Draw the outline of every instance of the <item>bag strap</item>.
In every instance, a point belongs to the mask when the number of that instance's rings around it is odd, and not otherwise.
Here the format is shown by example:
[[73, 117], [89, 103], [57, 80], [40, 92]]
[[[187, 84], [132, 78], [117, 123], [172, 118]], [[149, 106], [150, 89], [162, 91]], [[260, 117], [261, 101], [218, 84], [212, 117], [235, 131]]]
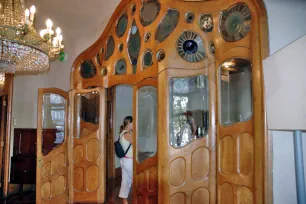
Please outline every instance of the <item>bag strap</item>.
[[120, 133], [117, 141], [119, 142], [120, 140], [124, 135], [124, 134], [128, 132], [129, 131], [125, 130], [123, 131], [121, 132], [123, 133]]
[[[124, 131], [120, 134], [118, 138], [118, 143], [120, 140], [124, 135], [124, 134], [130, 132], [126, 130]], [[129, 150], [131, 146], [131, 142], [125, 153], [125, 156]]]
[[125, 153], [125, 156], [129, 150], [131, 146], [131, 142]]

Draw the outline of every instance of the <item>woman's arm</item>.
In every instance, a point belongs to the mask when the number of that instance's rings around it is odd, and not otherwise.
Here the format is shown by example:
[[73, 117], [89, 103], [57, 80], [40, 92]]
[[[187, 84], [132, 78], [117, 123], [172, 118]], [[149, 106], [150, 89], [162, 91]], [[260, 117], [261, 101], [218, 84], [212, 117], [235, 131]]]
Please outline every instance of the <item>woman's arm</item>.
[[133, 146], [133, 135], [130, 133], [125, 133], [124, 136], [125, 139], [128, 140]]

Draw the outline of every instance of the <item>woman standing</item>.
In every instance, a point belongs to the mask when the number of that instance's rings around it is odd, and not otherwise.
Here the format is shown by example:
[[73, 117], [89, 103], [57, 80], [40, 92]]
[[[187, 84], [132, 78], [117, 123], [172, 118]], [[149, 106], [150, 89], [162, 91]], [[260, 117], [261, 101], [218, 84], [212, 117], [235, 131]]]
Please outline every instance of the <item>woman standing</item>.
[[133, 130], [133, 119], [130, 115], [124, 118], [123, 124], [120, 129], [120, 141], [121, 145], [126, 153], [125, 157], [121, 158], [120, 161], [122, 173], [122, 177], [121, 186], [119, 194], [119, 197], [122, 198], [123, 204], [128, 204], [128, 203], [127, 199], [129, 194], [132, 183], [133, 169], [133, 146], [132, 148], [133, 142], [133, 138], [132, 134]]

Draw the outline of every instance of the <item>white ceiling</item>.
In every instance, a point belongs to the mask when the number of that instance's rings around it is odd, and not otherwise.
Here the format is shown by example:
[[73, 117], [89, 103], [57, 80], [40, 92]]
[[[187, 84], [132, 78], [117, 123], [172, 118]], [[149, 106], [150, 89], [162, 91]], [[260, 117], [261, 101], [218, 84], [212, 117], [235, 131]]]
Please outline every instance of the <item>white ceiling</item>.
[[45, 27], [45, 19], [50, 18], [54, 23], [54, 25], [62, 28], [64, 38], [64, 42], [69, 54], [75, 57], [84, 50], [94, 43], [102, 33], [110, 17], [116, 8], [120, 1], [121, 0], [25, 0], [26, 7], [28, 8], [32, 5], [36, 5], [36, 29], [39, 30]]

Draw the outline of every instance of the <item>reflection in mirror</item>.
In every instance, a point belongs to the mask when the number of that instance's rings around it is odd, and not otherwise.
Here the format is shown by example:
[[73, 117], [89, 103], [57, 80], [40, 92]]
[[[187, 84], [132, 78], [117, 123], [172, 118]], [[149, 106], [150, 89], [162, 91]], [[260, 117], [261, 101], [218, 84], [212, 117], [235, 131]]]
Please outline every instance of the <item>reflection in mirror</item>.
[[74, 137], [79, 139], [85, 136], [87, 136], [97, 131], [99, 127], [99, 112], [100, 94], [97, 92], [90, 92], [92, 93], [80, 94], [76, 94], [74, 98], [75, 109], [74, 116]]
[[170, 131], [170, 143], [172, 147], [180, 148], [185, 146], [193, 141], [202, 137], [207, 136], [209, 127], [209, 96], [208, 77], [204, 75], [189, 77], [181, 78], [171, 78], [169, 87], [170, 91], [169, 97], [170, 121], [169, 119]]
[[252, 116], [252, 77], [251, 64], [248, 60], [240, 58], [233, 58], [223, 63], [220, 68], [219, 82], [220, 86], [220, 100], [219, 104], [220, 108], [220, 119], [222, 125], [227, 126], [239, 122], [243, 122], [249, 120]]
[[65, 136], [65, 114], [66, 99], [60, 95], [59, 94], [45, 93], [43, 96], [42, 119], [42, 151], [43, 155], [46, 155], [51, 151], [62, 143], [63, 143]]
[[152, 157], [156, 154], [157, 148], [157, 88], [150, 86], [140, 88], [137, 95], [138, 99], [137, 104], [137, 159], [140, 164], [142, 162], [148, 158]]

